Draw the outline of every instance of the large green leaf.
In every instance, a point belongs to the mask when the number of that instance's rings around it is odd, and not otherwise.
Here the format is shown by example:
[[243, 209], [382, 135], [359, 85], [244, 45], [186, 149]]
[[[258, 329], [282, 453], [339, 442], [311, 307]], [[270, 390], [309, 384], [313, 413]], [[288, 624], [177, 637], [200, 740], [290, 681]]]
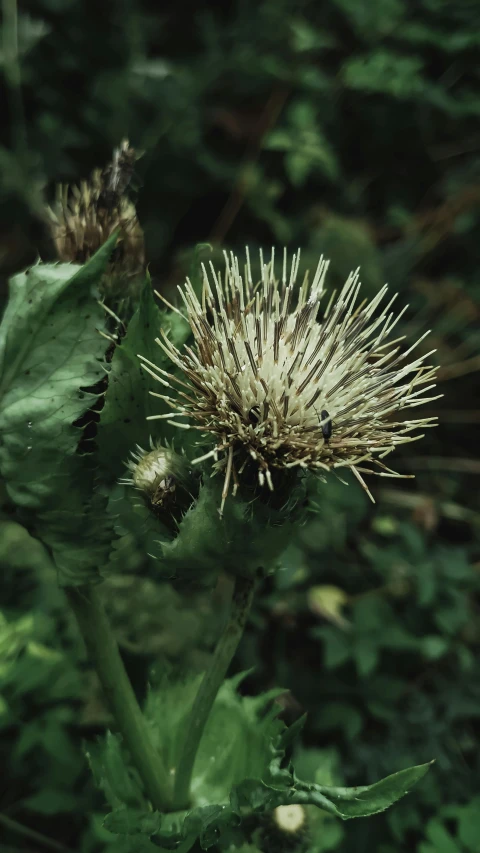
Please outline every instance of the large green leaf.
[[[108, 388], [99, 423], [97, 441], [99, 447], [101, 464], [114, 479], [124, 475], [124, 462], [137, 444], [148, 449], [150, 434], [156, 434], [151, 422], [146, 420], [147, 416], [167, 411], [165, 404], [157, 398], [153, 399], [149, 392], [168, 393], [168, 389], [158, 383], [142, 368], [139, 354], [170, 372], [173, 366], [155, 341], [163, 327], [173, 342], [180, 347], [190, 332], [188, 324], [178, 314], [160, 310], [155, 301], [150, 281], [146, 280], [138, 307], [130, 322], [125, 336], [115, 350], [111, 365]], [[161, 438], [171, 438], [173, 429], [160, 420], [163, 425]]]
[[94, 460], [88, 457], [76, 457], [65, 472], [68, 482], [68, 489], [63, 499], [60, 495], [56, 506], [47, 512], [38, 514], [34, 523], [34, 528], [37, 535], [48, 547], [57, 569], [60, 583], [64, 585], [76, 585], [100, 580], [102, 567], [107, 563], [111, 545], [112, 535], [111, 520], [107, 513], [107, 500], [103, 492], [96, 488]]
[[50, 549], [63, 581], [79, 583], [97, 575], [96, 565], [105, 559], [107, 537], [104, 502], [98, 494], [93, 500], [95, 475], [94, 461], [89, 454], [79, 455], [78, 448], [82, 433], [76, 422], [87, 414], [99, 397], [92, 389], [106, 373], [105, 353], [109, 342], [100, 333], [104, 327], [104, 313], [95, 291], [115, 243], [115, 234], [84, 267], [67, 264], [37, 265], [14, 277], [10, 287], [10, 297], [0, 328], [0, 469], [10, 498], [21, 510], [26, 510], [35, 533]]
[[64, 466], [66, 457], [75, 453], [80, 437], [80, 431], [72, 424], [95, 403], [96, 395], [84, 391], [104, 377], [103, 363], [107, 342], [98, 332], [104, 328], [104, 313], [92, 292], [92, 287], [99, 281], [114, 245], [111, 239], [84, 267], [67, 264], [37, 265], [14, 277], [10, 284], [10, 296], [0, 328], [0, 469], [11, 497], [18, 505], [36, 509], [46, 509], [61, 480], [65, 490]]
[[[115, 810], [106, 817], [105, 826], [111, 832], [134, 837], [145, 836], [162, 849], [175, 849], [180, 844], [192, 843], [197, 836], [203, 850], [240, 833], [244, 818], [261, 820], [263, 815], [282, 805], [298, 804], [316, 807], [341, 819], [366, 816], [383, 811], [409, 792], [428, 770], [429, 764], [403, 770], [369, 786], [345, 788], [302, 781], [296, 777], [292, 767], [285, 765], [285, 755], [303, 724], [303, 719], [288, 729], [277, 718], [278, 709], [272, 702], [279, 690], [254, 698], [240, 696], [236, 689], [241, 677], [224, 684], [219, 693], [202, 739], [194, 770], [191, 790], [193, 805], [189, 811], [166, 814], [151, 811], [145, 801], [132, 807], [131, 784], [127, 771], [118, 760], [121, 749], [120, 741], [109, 739], [104, 748], [106, 756], [114, 743], [118, 753], [114, 762], [104, 759], [99, 762], [106, 777], [101, 784]], [[198, 677], [170, 684], [166, 680], [150, 695], [145, 713], [150, 722], [153, 741], [169, 767], [174, 767], [186, 720], [198, 683]], [[122, 786], [126, 788], [128, 796], [118, 796]]]
[[[242, 675], [222, 685], [209, 719], [195, 763], [192, 786], [193, 809], [165, 815], [147, 810], [146, 800], [143, 808], [132, 808], [131, 785], [128, 768], [118, 763], [121, 747], [119, 740], [109, 737], [100, 752], [91, 763], [95, 774], [115, 811], [106, 817], [105, 827], [111, 832], [133, 836], [146, 835], [163, 849], [176, 849], [178, 844], [199, 837], [204, 849], [208, 849], [224, 833], [241, 824], [241, 817], [230, 808], [230, 791], [250, 773], [273, 780], [277, 774], [270, 775], [269, 768], [278, 756], [277, 738], [284, 725], [276, 719], [277, 711], [271, 702], [280, 691], [276, 690], [259, 697], [240, 697], [237, 690]], [[190, 709], [199, 686], [199, 675], [174, 681], [164, 678], [158, 688], [151, 692], [144, 713], [150, 722], [153, 745], [161, 752], [168, 767], [175, 767]], [[129, 795], [122, 798], [127, 807], [119, 808], [119, 793], [123, 788]], [[112, 759], [112, 747], [117, 749], [117, 759]]]

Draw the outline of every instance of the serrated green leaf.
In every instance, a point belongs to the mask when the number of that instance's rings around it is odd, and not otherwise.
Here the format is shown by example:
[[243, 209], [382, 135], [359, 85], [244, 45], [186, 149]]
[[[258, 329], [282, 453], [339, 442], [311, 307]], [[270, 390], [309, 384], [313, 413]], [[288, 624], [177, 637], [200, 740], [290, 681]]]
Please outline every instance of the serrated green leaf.
[[[241, 697], [237, 691], [239, 684], [246, 676], [243, 674], [224, 683], [220, 689], [206, 727], [197, 756], [193, 772], [192, 795], [196, 804], [200, 806], [228, 803], [231, 788], [250, 773], [271, 779], [270, 765], [277, 755], [278, 748], [273, 749], [271, 741], [282, 731], [283, 725], [276, 719], [278, 710], [272, 703], [281, 690], [274, 690], [256, 697]], [[167, 767], [175, 767], [183, 741], [183, 734], [201, 677], [197, 675], [174, 680], [165, 676], [157, 688], [151, 691], [146, 704], [145, 714], [151, 725], [153, 743], [161, 754]]]
[[104, 327], [104, 313], [91, 289], [99, 279], [115, 243], [111, 238], [84, 268], [68, 264], [37, 265], [14, 277], [10, 284], [10, 296], [0, 328], [0, 470], [6, 482], [9, 495], [17, 505], [37, 510], [49, 507], [52, 494], [65, 487], [64, 466], [66, 457], [76, 452], [81, 432], [72, 424], [95, 403], [96, 396], [85, 391], [105, 375], [102, 366], [107, 343], [98, 332]]
[[129, 808], [119, 808], [114, 812], [107, 815], [104, 822], [105, 828], [110, 832], [121, 835], [131, 835], [144, 834], [150, 836], [159, 833], [162, 823], [162, 815], [158, 812], [145, 812], [137, 809]]
[[108, 561], [113, 533], [111, 521], [107, 513], [107, 497], [100, 491], [96, 490], [94, 460], [90, 457], [76, 457], [65, 473], [69, 478], [68, 487], [58, 507], [37, 515], [35, 521], [35, 530], [38, 536], [48, 548], [58, 571], [59, 582], [63, 585], [74, 585], [100, 581], [102, 569]]
[[[146, 420], [147, 416], [167, 411], [166, 404], [150, 395], [151, 389], [163, 394], [167, 389], [155, 382], [141, 366], [139, 354], [170, 371], [174, 368], [155, 341], [162, 327], [176, 345], [180, 346], [188, 337], [190, 330], [188, 325], [177, 313], [161, 311], [155, 300], [150, 281], [146, 280], [139, 304], [130, 322], [125, 336], [116, 348], [112, 359], [108, 386], [98, 428], [97, 439], [102, 467], [106, 469], [112, 478], [119, 478], [124, 472], [124, 463], [137, 444], [148, 449], [150, 435], [155, 432], [152, 422]], [[161, 438], [171, 438], [174, 430], [160, 420], [163, 425]]]
[[[220, 690], [203, 736], [195, 764], [191, 789], [194, 806], [191, 810], [163, 815], [147, 811], [147, 803], [134, 809], [119, 808], [121, 799], [117, 779], [125, 779], [125, 771], [108, 762], [100, 755], [92, 766], [110, 802], [116, 809], [106, 820], [106, 826], [111, 832], [148, 835], [154, 843], [166, 849], [175, 849], [177, 844], [184, 843], [191, 837], [199, 837], [203, 850], [213, 846], [219, 838], [239, 825], [241, 816], [230, 805], [231, 790], [248, 774], [253, 773], [278, 785], [282, 774], [275, 772], [283, 754], [277, 740], [284, 726], [277, 718], [278, 709], [271, 702], [280, 691], [276, 690], [257, 697], [241, 697], [237, 691], [238, 683], [244, 678], [244, 674], [225, 683]], [[150, 723], [152, 742], [161, 753], [168, 767], [175, 766], [187, 717], [198, 688], [199, 676], [172, 681], [165, 676], [157, 688], [151, 691], [144, 712]], [[109, 743], [98, 747], [101, 754], [112, 748], [121, 749], [119, 741], [109, 736]]]
[[260, 780], [246, 779], [232, 791], [234, 810], [245, 815], [251, 811], [260, 812], [269, 811], [281, 805], [298, 804], [315, 806], [343, 819], [369, 816], [384, 811], [409, 792], [412, 788], [425, 774], [431, 765], [424, 764], [398, 772], [370, 786], [351, 788], [338, 788], [308, 783], [295, 779], [294, 784], [281, 790], [275, 790]]
[[296, 779], [296, 787], [303, 793], [312, 793], [312, 805], [320, 805], [314, 801], [317, 794], [328, 799], [338, 816], [347, 819], [357, 817], [364, 817], [384, 811], [408, 793], [423, 777], [430, 768], [433, 762], [429, 762], [399, 771], [371, 785], [348, 788], [341, 788], [317, 785], [311, 786], [307, 783], [303, 783]]
[[103, 790], [108, 801], [113, 807], [117, 807], [126, 805], [133, 808], [141, 808], [146, 806], [146, 801], [143, 792], [141, 782], [135, 770], [127, 765], [122, 754], [121, 738], [108, 731], [105, 738], [102, 742], [89, 746], [86, 754], [91, 769], [98, 787]]
[[104, 313], [94, 289], [102, 276], [117, 237], [113, 235], [84, 267], [66, 264], [38, 265], [12, 279], [10, 297], [0, 329], [0, 393], [2, 400], [0, 419], [0, 471], [4, 477], [10, 498], [20, 507], [36, 515], [29, 521], [35, 533], [49, 548], [62, 582], [81, 583], [98, 578], [98, 566], [105, 562], [110, 535], [103, 497], [95, 491], [95, 465], [91, 455], [77, 453], [82, 433], [74, 424], [92, 408], [99, 395], [90, 390], [105, 374], [105, 353], [108, 343], [99, 333], [104, 325]]
[[[208, 810], [198, 810], [185, 816], [185, 812], [163, 814], [124, 808], [119, 808], [105, 817], [103, 826], [106, 830], [119, 836], [134, 837], [135, 851], [142, 848], [143, 835], [151, 840], [151, 849], [159, 851], [174, 850], [178, 853], [186, 853], [190, 850], [198, 836], [202, 831], [203, 825], [208, 823], [209, 814], [205, 814], [205, 821], [201, 819], [199, 812]], [[214, 812], [218, 812], [219, 808], [215, 807]]]

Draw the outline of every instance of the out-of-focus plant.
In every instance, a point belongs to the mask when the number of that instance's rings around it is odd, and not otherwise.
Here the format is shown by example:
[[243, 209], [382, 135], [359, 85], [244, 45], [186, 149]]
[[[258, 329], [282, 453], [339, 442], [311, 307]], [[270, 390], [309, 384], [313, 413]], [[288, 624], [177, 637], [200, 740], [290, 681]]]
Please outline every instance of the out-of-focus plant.
[[[398, 470], [416, 472], [416, 481], [379, 482], [373, 492], [381, 507], [373, 513], [359, 490], [329, 481], [327, 494], [310, 496], [317, 507], [281, 558], [282, 569], [265, 580], [236, 661], [237, 670], [255, 667], [241, 691], [257, 692], [278, 682], [293, 692], [277, 699], [289, 721], [302, 705], [309, 713], [302, 740], [311, 747], [336, 743], [342, 770], [329, 784], [371, 783], [394, 768], [438, 757], [436, 766], [413, 795], [373, 821], [343, 823], [338, 849], [390, 853], [403, 845], [467, 846], [452, 810], [466, 808], [480, 788], [480, 776], [475, 747], [479, 699], [476, 689], [478, 525], [477, 450], [478, 345], [479, 184], [476, 79], [477, 14], [474, 5], [382, 0], [370, 9], [348, 0], [331, 0], [326, 4], [280, 2], [246, 3], [217, 14], [201, 3], [191, 16], [182, 5], [166, 6], [162, 19], [148, 1], [107, 7], [92, 27], [88, 4], [43, 2], [32, 5], [4, 3], [1, 56], [5, 119], [0, 132], [0, 260], [6, 272], [15, 271], [55, 248], [40, 242], [42, 184], [80, 184], [126, 135], [144, 155], [129, 190], [139, 210], [155, 287], [177, 305], [171, 289], [196, 262], [191, 246], [198, 240], [225, 240], [239, 248], [255, 234], [261, 242], [304, 246], [302, 268], [313, 267], [320, 251], [332, 259], [328, 285], [338, 288], [353, 268], [361, 265], [364, 295], [372, 299], [386, 279], [410, 306], [398, 330], [411, 338], [432, 326], [431, 345], [437, 347], [446, 400], [429, 406], [426, 416], [442, 413], [440, 429], [398, 452]], [[131, 368], [139, 352], [156, 362], [158, 347], [149, 352], [141, 330], [152, 307], [145, 290], [142, 311], [111, 360], [113, 343], [103, 352], [111, 373], [102, 419], [118, 427], [114, 447], [107, 432], [94, 438], [105, 462], [106, 498], [113, 531], [107, 562], [109, 578], [98, 590], [113, 622], [136, 692], [143, 698], [151, 656], [158, 652], [201, 671], [226, 610], [228, 582], [222, 576], [209, 617], [210, 593], [181, 584], [167, 594], [158, 575], [158, 517], [117, 482], [119, 459], [150, 449], [150, 431], [137, 412], [159, 413], [158, 403], [147, 397], [145, 381]], [[32, 593], [39, 566], [26, 575], [20, 549], [9, 548], [6, 574], [5, 614], [9, 624], [41, 608]], [[102, 809], [83, 780], [66, 774], [61, 789], [77, 793], [76, 821], [55, 820], [54, 836], [77, 848], [85, 812]], [[10, 728], [1, 743], [13, 789], [23, 791], [15, 808], [7, 795], [0, 808], [37, 828], [41, 817], [21, 809], [27, 765], [9, 760], [14, 746]], [[61, 595], [47, 643], [37, 620], [30, 636], [65, 656], [65, 609]], [[2, 490], [2, 518], [36, 534], [30, 511], [16, 509]], [[102, 332], [122, 339], [130, 309], [107, 302], [117, 317], [109, 315]], [[100, 842], [118, 849], [118, 836], [109, 835], [96, 818], [96, 836], [82, 835], [88, 853]], [[83, 445], [90, 452], [100, 412], [89, 409]], [[161, 477], [155, 489], [160, 504], [172, 502], [173, 483]], [[89, 377], [100, 409], [107, 382], [100, 375]], [[270, 821], [244, 848], [260, 849], [270, 835]], [[89, 492], [95, 470], [85, 479], [71, 466], [68, 477]], [[162, 316], [181, 346], [182, 318]], [[104, 724], [101, 708], [100, 691], [90, 705], [97, 727]], [[79, 757], [81, 735], [71, 722], [67, 727]], [[83, 506], [70, 497], [65, 509], [82, 517]], [[65, 699], [64, 705], [77, 711], [85, 696]], [[124, 608], [129, 589], [135, 602], [135, 617]], [[32, 775], [35, 792], [47, 785], [46, 777]], [[78, 668], [78, 653], [69, 649], [69, 667]], [[63, 550], [61, 528], [56, 530], [58, 556]], [[86, 516], [85, 539], [92, 535], [92, 519]], [[54, 578], [40, 606], [54, 596]], [[170, 447], [175, 434], [163, 423]], [[45, 716], [53, 708], [46, 691]], [[10, 829], [6, 843], [19, 840]]]

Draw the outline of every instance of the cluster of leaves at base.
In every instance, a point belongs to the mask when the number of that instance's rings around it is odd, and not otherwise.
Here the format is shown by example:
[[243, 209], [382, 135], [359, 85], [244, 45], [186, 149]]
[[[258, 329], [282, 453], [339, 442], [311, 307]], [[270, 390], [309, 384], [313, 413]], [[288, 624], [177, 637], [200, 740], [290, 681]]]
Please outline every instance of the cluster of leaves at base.
[[[301, 780], [284, 757], [304, 724], [303, 718], [288, 728], [280, 722], [274, 700], [282, 691], [278, 690], [253, 698], [238, 695], [237, 688], [244, 675], [222, 685], [209, 719], [196, 759], [191, 787], [192, 807], [186, 811], [163, 814], [151, 811], [135, 771], [130, 768], [118, 737], [109, 733], [104, 742], [89, 750], [89, 760], [96, 779], [114, 810], [105, 820], [105, 828], [114, 834], [130, 837], [123, 845], [122, 851], [165, 849], [189, 850], [198, 837], [202, 850], [217, 846], [223, 849], [242, 842], [245, 835], [245, 822], [259, 821], [277, 807], [292, 804], [314, 806], [340, 819], [368, 816], [382, 812], [407, 793], [427, 772], [429, 764], [400, 771], [370, 786], [347, 788]], [[146, 705], [145, 714], [150, 723], [153, 744], [162, 755], [167, 767], [176, 766], [188, 717], [198, 687], [199, 677], [170, 682], [166, 678], [151, 692]]]

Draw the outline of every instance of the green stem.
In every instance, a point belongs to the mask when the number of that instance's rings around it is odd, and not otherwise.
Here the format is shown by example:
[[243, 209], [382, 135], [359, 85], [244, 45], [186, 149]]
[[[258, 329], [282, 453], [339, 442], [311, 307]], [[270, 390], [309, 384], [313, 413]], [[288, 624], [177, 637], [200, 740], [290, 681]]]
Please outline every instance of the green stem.
[[88, 652], [97, 672], [106, 698], [124, 743], [143, 782], [145, 791], [155, 810], [164, 811], [168, 808], [170, 789], [169, 778], [160, 756], [153, 746], [145, 719], [140, 709], [127, 674], [96, 587], [90, 585], [79, 587], [70, 587], [65, 590], [74, 612]]
[[176, 772], [174, 795], [174, 809], [188, 808], [189, 803], [191, 779], [197, 753], [205, 727], [219, 689], [223, 682], [229, 666], [241, 639], [253, 599], [255, 580], [237, 577], [234, 586], [230, 616], [216, 647], [210, 667], [205, 673], [194, 702], [186, 727], [186, 734]]

